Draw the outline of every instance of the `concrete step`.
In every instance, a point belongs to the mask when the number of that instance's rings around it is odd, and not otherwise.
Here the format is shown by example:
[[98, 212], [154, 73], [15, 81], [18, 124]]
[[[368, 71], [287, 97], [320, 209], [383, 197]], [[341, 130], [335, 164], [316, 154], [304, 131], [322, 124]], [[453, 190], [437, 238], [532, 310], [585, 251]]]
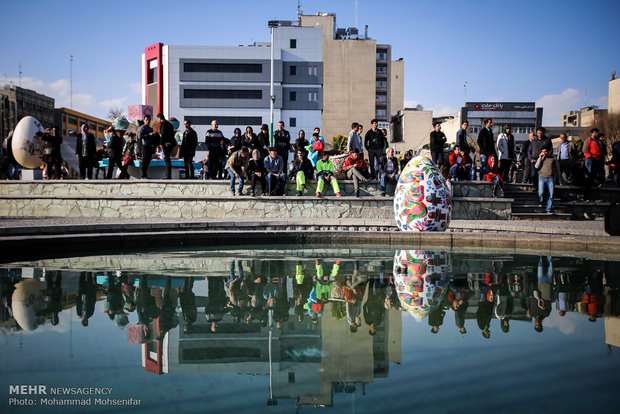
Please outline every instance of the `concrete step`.
[[531, 213], [512, 213], [511, 217], [513, 221], [514, 220], [571, 220], [572, 214], [556, 212], [548, 213], [543, 213], [533, 212]]

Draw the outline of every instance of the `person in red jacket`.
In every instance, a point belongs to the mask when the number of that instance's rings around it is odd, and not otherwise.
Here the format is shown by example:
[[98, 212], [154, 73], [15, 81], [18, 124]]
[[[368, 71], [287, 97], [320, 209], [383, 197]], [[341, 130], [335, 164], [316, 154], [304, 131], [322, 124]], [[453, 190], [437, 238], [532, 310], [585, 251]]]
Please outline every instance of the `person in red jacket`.
[[596, 127], [591, 130], [591, 136], [583, 143], [582, 151], [585, 157], [585, 166], [588, 173], [588, 179], [593, 181], [601, 186], [604, 181], [604, 161], [606, 154], [606, 147], [604, 142], [598, 138], [601, 136], [600, 132]]
[[498, 190], [501, 190], [502, 197], [504, 193], [503, 181], [499, 173], [499, 168], [497, 160], [495, 154], [491, 154], [488, 159], [488, 164], [489, 172], [485, 176], [485, 180], [494, 183], [493, 196], [497, 198]]
[[463, 151], [460, 146], [456, 145], [453, 153], [449, 155], [449, 160], [450, 166], [449, 175], [451, 180], [463, 180], [467, 179], [470, 175], [471, 164], [471, 160], [468, 154]]

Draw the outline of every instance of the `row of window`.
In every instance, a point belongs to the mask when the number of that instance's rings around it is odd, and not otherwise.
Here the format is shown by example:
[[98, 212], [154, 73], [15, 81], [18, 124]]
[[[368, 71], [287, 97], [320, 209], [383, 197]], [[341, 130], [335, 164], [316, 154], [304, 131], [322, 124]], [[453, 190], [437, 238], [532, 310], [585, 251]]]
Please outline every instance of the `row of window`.
[[262, 99], [262, 90], [234, 90], [212, 89], [184, 89], [184, 99]]
[[[526, 133], [534, 132], [535, 128], [532, 126], [511, 126], [511, 131], [513, 134]], [[473, 126], [469, 128], [470, 132], [475, 134], [479, 133], [482, 128], [483, 127], [477, 126]]]
[[184, 63], [184, 72], [201, 73], [262, 73], [263, 69], [261, 64], [239, 63]]
[[[318, 93], [313, 91], [311, 91], [307, 93], [309, 103], [310, 102], [316, 102], [318, 98]], [[292, 101], [297, 101], [297, 91], [290, 91], [289, 94], [289, 100]]]
[[[257, 126], [262, 124], [262, 117], [258, 116], [187, 116], [183, 119], [188, 120], [195, 125], [210, 125], [213, 119], [216, 119], [220, 125], [244, 125]], [[289, 127], [296, 127], [296, 117], [290, 117], [288, 122]]]
[[[92, 132], [98, 131], [102, 134], [107, 127], [108, 126], [101, 124], [97, 124], [91, 121], [87, 121], [80, 118], [78, 121], [78, 118], [72, 116], [68, 116], [67, 119], [67, 123], [70, 125], [74, 125], [80, 127], [84, 124], [88, 124], [89, 128]], [[64, 119], [63, 122], [64, 124]]]
[[[308, 76], [317, 76], [317, 66], [310, 65], [309, 67], [308, 65]], [[292, 65], [290, 66], [289, 67], [289, 75], [294, 76], [298, 75], [297, 74], [297, 66], [293, 65]]]

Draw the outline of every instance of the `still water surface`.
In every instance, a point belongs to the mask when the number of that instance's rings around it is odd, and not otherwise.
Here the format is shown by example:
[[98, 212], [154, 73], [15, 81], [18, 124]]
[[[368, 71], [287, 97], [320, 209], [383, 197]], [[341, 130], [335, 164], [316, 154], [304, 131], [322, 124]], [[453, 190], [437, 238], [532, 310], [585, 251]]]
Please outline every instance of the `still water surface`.
[[[19, 412], [297, 412], [326, 407], [329, 412], [389, 412], [398, 410], [454, 413], [488, 411], [501, 412], [618, 412], [620, 400], [620, 280], [618, 262], [602, 262], [570, 257], [528, 256], [420, 250], [389, 250], [310, 247], [299, 250], [284, 246], [259, 250], [252, 248], [150, 252], [135, 254], [50, 259], [1, 265], [0, 272], [2, 295], [0, 321], [0, 411]], [[43, 385], [46, 394], [17, 394], [17, 385]]]

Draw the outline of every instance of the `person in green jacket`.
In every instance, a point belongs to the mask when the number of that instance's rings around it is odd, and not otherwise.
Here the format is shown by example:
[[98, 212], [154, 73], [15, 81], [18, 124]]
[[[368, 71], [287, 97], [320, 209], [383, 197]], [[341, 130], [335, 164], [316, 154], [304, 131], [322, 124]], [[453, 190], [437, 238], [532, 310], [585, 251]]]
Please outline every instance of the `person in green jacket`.
[[317, 177], [317, 188], [316, 197], [320, 197], [324, 187], [325, 182], [331, 182], [332, 188], [334, 192], [337, 197], [341, 197], [339, 185], [334, 175], [334, 166], [331, 160], [329, 160], [329, 154], [324, 151], [322, 158], [318, 161], [316, 165]]

